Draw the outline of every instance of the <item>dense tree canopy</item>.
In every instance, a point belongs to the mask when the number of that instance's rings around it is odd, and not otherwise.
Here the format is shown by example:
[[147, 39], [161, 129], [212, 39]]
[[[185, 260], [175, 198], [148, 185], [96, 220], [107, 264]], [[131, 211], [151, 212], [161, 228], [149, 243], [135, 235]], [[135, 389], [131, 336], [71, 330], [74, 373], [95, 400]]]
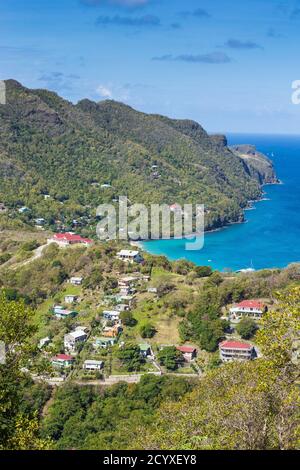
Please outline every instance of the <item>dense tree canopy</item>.
[[244, 339], [248, 340], [253, 337], [257, 329], [257, 325], [255, 321], [253, 319], [249, 318], [243, 318], [238, 324], [236, 327], [236, 330], [240, 336]]

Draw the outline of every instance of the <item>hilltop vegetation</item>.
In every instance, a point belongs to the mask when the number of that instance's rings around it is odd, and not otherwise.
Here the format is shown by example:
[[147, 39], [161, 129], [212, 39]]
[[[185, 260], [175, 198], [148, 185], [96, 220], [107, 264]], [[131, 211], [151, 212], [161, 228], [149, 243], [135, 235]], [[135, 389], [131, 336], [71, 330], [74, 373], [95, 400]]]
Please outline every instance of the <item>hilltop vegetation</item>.
[[120, 103], [109, 101], [98, 103], [84, 100], [75, 105], [46, 90], [30, 90], [9, 79], [6, 83], [7, 95], [7, 105], [0, 105], [0, 169], [1, 173], [0, 190], [0, 201], [10, 209], [26, 206], [32, 210], [18, 218], [29, 224], [36, 217], [43, 217], [49, 228], [54, 228], [56, 220], [69, 227], [76, 218], [86, 229], [95, 223], [95, 211], [98, 204], [115, 200], [119, 195], [127, 196], [131, 202], [152, 203], [204, 203], [206, 208], [206, 228], [213, 228], [243, 219], [243, 210], [248, 200], [257, 198], [261, 193], [260, 184], [263, 180], [256, 172], [252, 175], [248, 165], [227, 147], [225, 138], [210, 137], [198, 123], [186, 120], [173, 120], [162, 116], [140, 113]]

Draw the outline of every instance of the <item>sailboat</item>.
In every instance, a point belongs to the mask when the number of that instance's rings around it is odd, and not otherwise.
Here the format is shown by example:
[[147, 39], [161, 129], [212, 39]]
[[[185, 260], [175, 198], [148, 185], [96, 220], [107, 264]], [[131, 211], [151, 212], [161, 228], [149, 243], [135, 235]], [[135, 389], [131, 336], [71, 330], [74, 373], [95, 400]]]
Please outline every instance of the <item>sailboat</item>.
[[255, 270], [253, 266], [253, 262], [251, 259], [251, 262], [250, 267], [238, 270], [238, 271], [235, 272], [239, 273], [250, 273], [255, 272]]

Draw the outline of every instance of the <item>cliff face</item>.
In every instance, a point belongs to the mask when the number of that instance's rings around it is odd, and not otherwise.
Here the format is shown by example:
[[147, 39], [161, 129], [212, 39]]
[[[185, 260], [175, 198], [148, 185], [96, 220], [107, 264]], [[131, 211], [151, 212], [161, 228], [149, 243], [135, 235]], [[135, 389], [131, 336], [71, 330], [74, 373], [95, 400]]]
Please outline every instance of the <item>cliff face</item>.
[[225, 135], [220, 134], [210, 135], [211, 140], [216, 147], [218, 149], [222, 151], [223, 149], [227, 147], [227, 139]]
[[233, 153], [241, 158], [244, 162], [248, 170], [249, 174], [254, 178], [261, 184], [276, 184], [280, 182], [277, 177], [274, 169], [273, 162], [260, 152], [258, 152], [254, 145], [249, 145], [245, 144], [243, 145], [239, 145], [231, 146], [230, 148]]

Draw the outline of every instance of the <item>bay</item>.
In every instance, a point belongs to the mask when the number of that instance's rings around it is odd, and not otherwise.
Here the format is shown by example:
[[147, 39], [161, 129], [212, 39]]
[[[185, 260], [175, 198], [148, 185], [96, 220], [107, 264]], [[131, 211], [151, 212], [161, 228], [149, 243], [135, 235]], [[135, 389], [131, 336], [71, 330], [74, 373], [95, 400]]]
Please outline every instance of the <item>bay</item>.
[[252, 267], [258, 269], [277, 267], [284, 267], [291, 263], [300, 261], [300, 184], [300, 136], [249, 135], [231, 134], [227, 136], [229, 145], [240, 144], [252, 144], [273, 160], [278, 178], [282, 181], [282, 185], [268, 185], [263, 187], [265, 194], [262, 201], [256, 202], [253, 210], [245, 210], [246, 223], [232, 225], [221, 230], [205, 234], [205, 241], [203, 249], [196, 251], [189, 251], [185, 249], [186, 240], [152, 240], [142, 244], [144, 249], [153, 254], [164, 255], [173, 260], [185, 258], [199, 265], [208, 265], [223, 272], [225, 269], [236, 270]]

